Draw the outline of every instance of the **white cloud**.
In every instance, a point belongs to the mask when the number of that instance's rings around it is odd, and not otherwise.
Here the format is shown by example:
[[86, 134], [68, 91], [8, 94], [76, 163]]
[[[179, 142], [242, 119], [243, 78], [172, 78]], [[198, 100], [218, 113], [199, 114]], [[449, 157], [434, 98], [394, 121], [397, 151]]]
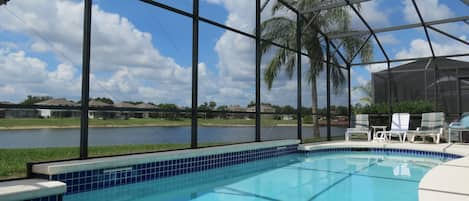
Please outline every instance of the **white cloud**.
[[[439, 20], [448, 18], [452, 18], [457, 16], [455, 12], [447, 5], [445, 1], [435, 0], [424, 0], [426, 1], [421, 0], [416, 2], [422, 15], [424, 20], [427, 21]], [[455, 23], [433, 25], [438, 28], [454, 35], [458, 37], [463, 36], [469, 31], [469, 27], [461, 22], [461, 24]], [[407, 22], [412, 23], [419, 23], [420, 21], [417, 14], [415, 9], [411, 1], [403, 1], [404, 7], [402, 11], [405, 18]], [[429, 33], [435, 33], [430, 35], [439, 36], [443, 36], [437, 33], [430, 29]]]
[[[396, 54], [396, 57], [399, 59], [403, 58], [426, 57], [431, 56], [431, 51], [427, 41], [423, 39], [415, 39], [410, 43], [410, 47], [403, 49]], [[446, 41], [443, 43], [433, 41], [432, 44], [435, 51], [435, 54], [440, 55], [448, 55], [462, 53], [469, 53], [469, 47], [463, 44], [456, 41]]]
[[237, 34], [233, 32], [226, 31], [220, 38], [217, 42], [215, 47], [215, 51], [217, 52], [219, 60], [218, 66], [220, 70], [222, 75], [231, 77], [234, 80], [245, 80], [249, 79], [253, 80], [255, 78], [255, 74], [252, 72], [255, 72], [255, 42], [253, 39]]
[[34, 83], [43, 81], [47, 76], [46, 70], [47, 64], [39, 59], [31, 57], [27, 57], [25, 51], [19, 51], [13, 52], [8, 49], [3, 49], [3, 47], [0, 51], [0, 65], [2, 72], [0, 75], [0, 80], [5, 83], [26, 82]]
[[48, 73], [48, 75], [51, 80], [64, 81], [70, 80], [74, 78], [75, 78], [75, 74], [76, 70], [72, 65], [68, 64], [59, 64], [57, 67], [56, 71]]
[[365, 68], [371, 73], [378, 72], [386, 69], [387, 67], [387, 63], [380, 63], [378, 64], [374, 64], [366, 65]]
[[[430, 29], [429, 31], [432, 41], [432, 45], [436, 55], [438, 56], [465, 53], [469, 53], [469, 47], [457, 41], [442, 35]], [[424, 20], [428, 21], [449, 18], [455, 17], [456, 15], [449, 6], [445, 5], [444, 1], [434, 0], [428, 0], [424, 1], [416, 1]], [[422, 32], [422, 38], [417, 38], [412, 40], [409, 47], [403, 48], [397, 52], [396, 57], [399, 58], [427, 57], [432, 55], [429, 45]], [[467, 40], [469, 27], [465, 26], [460, 26], [460, 24], [454, 23], [449, 24], [444, 24], [436, 25], [434, 26], [446, 32], [454, 35], [464, 40]], [[404, 6], [403, 13], [407, 21], [413, 23], [418, 22], [419, 20], [414, 7], [411, 1], [404, 1]]]
[[[426, 21], [441, 19], [447, 18], [454, 17], [454, 14], [449, 7], [444, 4], [439, 2], [439, 0], [425, 0], [423, 1], [416, 1], [417, 5], [422, 16]], [[407, 22], [412, 23], [420, 22], [420, 21], [415, 8], [412, 2], [413, 1], [407, 0], [409, 1], [402, 1], [404, 5], [403, 13], [405, 18]]]
[[[76, 63], [80, 63], [82, 32], [83, 9], [82, 3], [78, 3], [69, 1], [50, 1], [46, 4], [38, 1], [28, 0], [22, 1], [12, 1], [6, 6], [0, 7], [0, 17], [3, 21], [0, 24], [0, 29], [16, 33], [28, 35], [32, 38], [32, 45], [33, 50], [42, 52], [51, 50], [56, 53], [61, 52], [60, 57], [66, 55]], [[42, 41], [43, 37], [48, 41]]]
[[[217, 41], [215, 47], [215, 51], [217, 52], [219, 59], [218, 67], [219, 67], [222, 75], [230, 77], [234, 80], [239, 80], [254, 79], [255, 61], [255, 40], [239, 34], [229, 31], [225, 31]], [[228, 16], [225, 25], [238, 28], [244, 31], [253, 32], [255, 28], [255, 17], [255, 10], [253, 10], [253, 1], [239, 0], [206, 0], [210, 3], [216, 3], [222, 5], [228, 12]]]
[[[207, 72], [207, 78], [201, 79], [199, 102], [204, 102], [214, 100], [223, 104], [245, 104], [255, 99], [255, 40], [245, 36], [229, 31], [225, 31], [220, 38], [218, 38], [214, 49], [218, 56], [218, 61], [217, 66], [218, 72]], [[246, 32], [253, 33], [255, 26], [255, 5], [253, 1], [225, 0], [205, 0], [209, 3], [218, 4], [223, 7], [228, 11], [228, 15], [224, 24]]]
[[400, 42], [395, 36], [395, 35], [388, 33], [384, 33], [386, 34], [381, 34], [377, 37], [379, 37], [379, 41], [384, 45], [395, 45], [400, 44]]
[[218, 4], [224, 7], [228, 11], [228, 15], [225, 24], [231, 27], [234, 27], [243, 31], [251, 33], [254, 32], [255, 22], [255, 1], [249, 0], [205, 0], [209, 3]]
[[371, 81], [369, 80], [364, 78], [362, 75], [352, 68], [351, 71], [351, 75], [352, 79], [356, 81], [356, 83], [353, 83], [352, 86], [351, 95], [351, 99], [352, 105], [354, 105], [358, 103], [363, 104], [364, 104], [360, 99], [367, 95], [361, 90], [359, 89], [352, 89], [357, 86], [361, 86], [365, 85]]
[[[389, 13], [390, 15], [390, 10], [380, 7], [380, 4], [384, 1], [380, 0], [375, 0], [367, 2], [361, 3], [360, 10], [360, 12], [367, 22], [373, 27], [380, 27], [389, 26], [390, 24]], [[366, 29], [365, 25], [363, 23], [354, 12], [350, 8], [349, 12], [351, 13], [352, 19], [352, 23], [356, 26], [361, 29]]]
[[[254, 88], [255, 84], [255, 41], [251, 39], [229, 31], [225, 31], [216, 44], [215, 50], [220, 58], [218, 65], [223, 78], [220, 79], [219, 90], [221, 97], [211, 96], [207, 96], [206, 98], [224, 99], [224, 96], [231, 98], [225, 101], [229, 103], [234, 100], [241, 103], [245, 103], [255, 99], [255, 92]], [[285, 72], [281, 72], [280, 75], [274, 83], [271, 89], [267, 89], [267, 85], [263, 79], [263, 75], [261, 77], [261, 102], [268, 102], [279, 105], [290, 105], [295, 106], [297, 102], [297, 81], [295, 76], [291, 79], [287, 76]], [[210, 3], [216, 3], [224, 6], [229, 13], [225, 24], [231, 26], [236, 27], [248, 32], [252, 32], [255, 28], [254, 19], [255, 12], [249, 12], [254, 5], [252, 1], [218, 0], [206, 0]], [[304, 105], [307, 106], [311, 101], [310, 95], [311, 91], [309, 83], [304, 78], [303, 83], [303, 88]], [[262, 14], [262, 19], [266, 19], [272, 17], [271, 8], [273, 4], [271, 0]], [[272, 55], [270, 52], [262, 57], [261, 70], [263, 73]], [[318, 90], [320, 94], [325, 94], [325, 85], [322, 79], [318, 79]], [[281, 11], [276, 15], [289, 16], [292, 15], [286, 11]]]
[[47, 95], [60, 97], [67, 96], [75, 97], [80, 95], [80, 78], [75, 74], [76, 68], [75, 68], [69, 64], [62, 63], [58, 65], [54, 71], [47, 71], [48, 64], [40, 59], [28, 56], [24, 51], [14, 51], [0, 47], [0, 69], [3, 71], [0, 75], [0, 89], [2, 96], [2, 100], [15, 101], [20, 100], [28, 95]]

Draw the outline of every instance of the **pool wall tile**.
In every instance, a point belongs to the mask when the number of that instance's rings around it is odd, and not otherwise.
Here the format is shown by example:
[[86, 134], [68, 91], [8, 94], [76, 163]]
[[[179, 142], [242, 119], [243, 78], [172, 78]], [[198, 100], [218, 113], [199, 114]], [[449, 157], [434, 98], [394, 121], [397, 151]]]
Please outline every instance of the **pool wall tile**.
[[52, 195], [54, 196], [50, 196], [37, 198], [26, 200], [22, 200], [25, 201], [62, 201], [63, 199], [63, 195]]
[[61, 181], [67, 184], [67, 194], [71, 194], [101, 189], [128, 184], [147, 181], [157, 179], [206, 170], [228, 166], [285, 155], [298, 152], [296, 143], [295, 145], [289, 145], [241, 151], [235, 152], [223, 153], [201, 156], [162, 161], [143, 163], [109, 169], [98, 169], [52, 175], [35, 174], [34, 177], [44, 178]]
[[423, 151], [406, 149], [384, 148], [326, 148], [328, 149], [310, 150], [302, 150], [303, 153], [308, 154], [326, 153], [339, 152], [340, 152], [362, 151], [382, 154], [395, 155], [412, 156], [421, 157], [426, 157], [433, 158], [444, 159], [448, 160], [461, 158], [462, 156], [454, 154], [437, 152], [427, 151]]

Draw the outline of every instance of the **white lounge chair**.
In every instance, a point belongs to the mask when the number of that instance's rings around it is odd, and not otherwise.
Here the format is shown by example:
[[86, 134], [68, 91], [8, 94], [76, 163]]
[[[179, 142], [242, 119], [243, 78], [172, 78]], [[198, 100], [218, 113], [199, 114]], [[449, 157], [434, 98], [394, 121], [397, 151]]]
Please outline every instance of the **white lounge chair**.
[[444, 130], [445, 124], [445, 114], [442, 112], [434, 112], [430, 113], [423, 113], [422, 116], [421, 126], [416, 129], [418, 130], [409, 132], [411, 142], [415, 142], [415, 137], [420, 137], [424, 142], [424, 138], [428, 136], [433, 138], [433, 142], [435, 143], [439, 143]]
[[354, 123], [354, 127], [352, 128], [347, 128], [345, 135], [345, 140], [347, 141], [351, 140], [352, 135], [357, 134], [366, 134], [369, 142], [371, 139], [371, 132], [369, 128], [369, 118], [367, 114], [357, 114], [359, 115], [355, 115]]
[[374, 134], [374, 138], [373, 136], [374, 141], [379, 141], [383, 142], [389, 140], [394, 136], [400, 137], [399, 138], [401, 142], [405, 142], [406, 137], [409, 126], [410, 118], [410, 114], [408, 113], [394, 113], [392, 116], [391, 129], [388, 131], [380, 131]]

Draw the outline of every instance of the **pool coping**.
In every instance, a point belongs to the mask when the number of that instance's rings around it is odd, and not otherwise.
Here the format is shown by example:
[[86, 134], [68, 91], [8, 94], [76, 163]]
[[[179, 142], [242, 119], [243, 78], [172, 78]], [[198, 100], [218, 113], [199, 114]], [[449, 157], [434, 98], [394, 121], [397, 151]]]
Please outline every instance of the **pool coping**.
[[218, 154], [243, 151], [249, 150], [292, 145], [296, 145], [301, 142], [298, 140], [279, 140], [275, 141], [257, 142], [223, 146], [211, 147], [196, 149], [190, 149], [154, 153], [130, 155], [80, 160], [75, 160], [58, 162], [35, 164], [32, 168], [32, 172], [36, 174], [51, 175], [96, 169], [117, 168], [137, 164], [187, 158]]
[[305, 144], [299, 145], [298, 149], [302, 151], [317, 151], [327, 149], [363, 148], [380, 149], [409, 150], [450, 154], [462, 156], [462, 158], [449, 161], [433, 168], [428, 172], [424, 176], [420, 182], [418, 189], [419, 201], [439, 201], [443, 200], [448, 201], [469, 201], [469, 190], [466, 185], [469, 180], [469, 146], [460, 144], [431, 144], [397, 143], [380, 143], [374, 142], [341, 141], [337, 142], [329, 142]]

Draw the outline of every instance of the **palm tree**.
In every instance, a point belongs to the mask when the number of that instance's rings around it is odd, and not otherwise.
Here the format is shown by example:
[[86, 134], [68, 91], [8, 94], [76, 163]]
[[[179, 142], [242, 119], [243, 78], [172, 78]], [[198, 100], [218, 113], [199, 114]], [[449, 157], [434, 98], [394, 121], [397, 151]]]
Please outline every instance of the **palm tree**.
[[366, 82], [368, 83], [358, 86], [356, 86], [352, 89], [355, 90], [359, 90], [363, 95], [360, 99], [360, 101], [368, 105], [371, 105], [373, 102], [373, 90], [372, 86], [371, 81]]
[[[341, 7], [322, 11], [318, 16], [316, 13], [303, 13], [304, 19], [300, 22], [304, 25], [309, 22], [309, 26], [302, 26], [301, 49], [307, 52], [309, 64], [306, 75], [304, 75], [311, 87], [312, 109], [314, 127], [313, 132], [316, 138], [320, 138], [319, 121], [317, 114], [318, 108], [317, 80], [321, 72], [325, 69], [322, 60], [324, 57], [325, 49], [321, 44], [321, 39], [318, 30], [322, 30], [326, 33], [343, 32], [351, 30], [351, 19], [348, 8]], [[289, 16], [284, 12], [287, 10], [283, 4], [279, 2], [275, 2], [272, 8], [273, 17], [261, 23], [262, 38], [267, 40], [276, 42], [289, 47], [296, 47], [296, 21]], [[271, 43], [264, 42], [260, 44], [262, 54], [273, 53], [273, 56], [264, 72], [264, 80], [269, 90], [271, 89], [274, 81], [278, 76], [280, 72], [283, 68], [291, 78], [295, 72], [297, 53], [282, 48], [274, 49]], [[349, 60], [365, 41], [362, 37], [347, 37], [342, 39], [345, 56]], [[332, 65], [331, 72], [331, 78], [334, 93], [339, 93], [343, 87], [346, 79], [342, 70], [336, 65]], [[283, 0], [285, 2], [301, 11], [311, 10], [322, 2], [322, 0]], [[373, 49], [371, 44], [367, 43], [363, 48], [359, 54], [361, 61], [371, 61]], [[336, 55], [331, 55], [331, 61], [335, 64], [339, 64], [339, 60]], [[314, 21], [310, 22], [314, 17]]]

